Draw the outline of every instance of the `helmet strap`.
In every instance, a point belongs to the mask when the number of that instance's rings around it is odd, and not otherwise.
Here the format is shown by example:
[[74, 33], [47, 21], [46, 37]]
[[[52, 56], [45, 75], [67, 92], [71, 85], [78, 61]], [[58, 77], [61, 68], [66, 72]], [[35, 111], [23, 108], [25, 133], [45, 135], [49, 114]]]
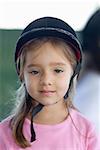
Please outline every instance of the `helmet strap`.
[[33, 125], [33, 117], [39, 112], [40, 112], [43, 107], [43, 105], [39, 103], [32, 111], [31, 124], [30, 128], [31, 132], [31, 142], [35, 141], [36, 140], [36, 136]]

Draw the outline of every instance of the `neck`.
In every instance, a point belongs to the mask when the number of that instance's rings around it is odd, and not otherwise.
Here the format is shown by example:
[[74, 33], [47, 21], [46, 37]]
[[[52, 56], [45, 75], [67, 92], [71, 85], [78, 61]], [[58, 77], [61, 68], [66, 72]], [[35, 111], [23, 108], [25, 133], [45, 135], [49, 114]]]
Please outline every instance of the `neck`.
[[44, 124], [55, 124], [59, 123], [63, 121], [67, 118], [68, 114], [67, 106], [65, 102], [63, 101], [65, 100], [62, 100], [57, 103], [52, 105], [50, 105], [44, 106], [40, 112], [35, 116], [33, 120], [35, 123]]

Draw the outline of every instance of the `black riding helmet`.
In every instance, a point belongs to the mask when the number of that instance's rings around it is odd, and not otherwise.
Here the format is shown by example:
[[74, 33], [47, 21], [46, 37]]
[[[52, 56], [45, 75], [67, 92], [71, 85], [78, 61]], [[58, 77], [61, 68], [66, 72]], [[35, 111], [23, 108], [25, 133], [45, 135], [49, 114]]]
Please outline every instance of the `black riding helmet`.
[[[71, 46], [76, 56], [77, 62], [77, 64], [72, 77], [71, 78], [69, 88], [65, 96], [64, 95], [65, 100], [68, 96], [69, 90], [73, 79], [75, 75], [79, 74], [80, 69], [81, 67], [82, 57], [81, 46], [79, 42], [75, 32], [68, 24], [61, 20], [57, 18], [51, 17], [42, 17], [44, 18], [40, 18], [36, 20], [35, 20], [28, 25], [23, 31], [20, 36], [16, 44], [15, 53], [15, 61], [16, 69], [19, 76], [20, 71], [20, 67], [17, 63], [17, 59], [20, 57], [22, 50], [23, 45], [32, 40], [36, 38], [47, 37], [51, 37], [60, 38], [62, 39]], [[33, 110], [32, 114], [31, 123], [31, 133], [32, 137], [31, 138], [31, 142], [35, 140], [35, 134], [32, 122], [33, 122], [33, 118], [36, 114], [37, 113], [41, 110], [43, 106], [42, 104], [38, 104]]]
[[17, 72], [19, 75], [20, 68], [18, 68], [16, 63], [18, 58], [20, 57], [21, 51], [22, 48], [24, 44], [25, 44], [31, 40], [36, 38], [45, 37], [57, 37], [62, 39], [72, 47], [76, 55], [77, 60], [78, 70], [80, 70], [81, 61], [82, 59], [81, 50], [81, 46], [78, 40], [75, 32], [68, 24], [61, 20], [57, 18], [49, 17], [42, 17], [44, 18], [40, 18], [30, 23], [23, 31], [18, 40], [16, 44], [15, 55], [15, 61]]

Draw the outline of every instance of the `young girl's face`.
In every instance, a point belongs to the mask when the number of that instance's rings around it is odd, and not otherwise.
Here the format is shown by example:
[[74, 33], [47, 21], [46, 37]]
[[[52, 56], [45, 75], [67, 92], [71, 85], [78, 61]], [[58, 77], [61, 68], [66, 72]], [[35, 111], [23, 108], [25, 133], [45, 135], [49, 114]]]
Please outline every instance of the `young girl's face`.
[[30, 96], [37, 101], [43, 104], [44, 105], [51, 105], [61, 100], [63, 100], [63, 98], [67, 91], [69, 86], [70, 79], [72, 75], [73, 71], [72, 67], [69, 61], [66, 57], [61, 47], [55, 46], [48, 42], [47, 42], [40, 47], [38, 49], [32, 50], [32, 47], [31, 50], [27, 51], [25, 60], [25, 64], [23, 73], [24, 77], [24, 81], [26, 86], [26, 88]]

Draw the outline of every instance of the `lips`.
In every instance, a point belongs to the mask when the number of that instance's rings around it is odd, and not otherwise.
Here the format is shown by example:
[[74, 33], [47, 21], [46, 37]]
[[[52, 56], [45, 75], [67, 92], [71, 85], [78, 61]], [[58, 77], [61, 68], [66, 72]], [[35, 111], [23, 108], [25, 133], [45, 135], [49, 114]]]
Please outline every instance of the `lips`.
[[47, 93], [52, 92], [52, 93], [56, 91], [39, 91], [42, 92]]
[[40, 93], [46, 96], [49, 96], [55, 93], [57, 91], [46, 90], [42, 90], [44, 91], [40, 91]]

